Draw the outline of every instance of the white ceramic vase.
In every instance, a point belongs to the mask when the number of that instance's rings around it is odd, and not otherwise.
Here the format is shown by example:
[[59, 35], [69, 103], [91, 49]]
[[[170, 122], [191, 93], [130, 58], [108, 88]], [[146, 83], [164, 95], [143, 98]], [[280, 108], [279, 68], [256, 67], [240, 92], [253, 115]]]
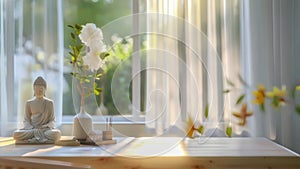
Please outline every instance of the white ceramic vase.
[[72, 134], [76, 139], [81, 140], [86, 140], [88, 136], [88, 135], [92, 130], [93, 132], [93, 125], [92, 118], [88, 113], [84, 111], [84, 109], [78, 113], [78, 114], [74, 116], [73, 121], [73, 125]]

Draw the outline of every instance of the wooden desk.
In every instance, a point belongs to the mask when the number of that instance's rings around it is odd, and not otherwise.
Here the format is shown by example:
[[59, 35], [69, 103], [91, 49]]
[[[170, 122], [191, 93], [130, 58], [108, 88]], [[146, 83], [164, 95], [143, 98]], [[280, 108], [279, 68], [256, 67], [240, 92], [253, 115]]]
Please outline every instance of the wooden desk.
[[177, 137], [168, 137], [142, 138], [117, 138], [118, 143], [114, 145], [98, 146], [88, 146], [84, 145], [76, 147], [64, 147], [52, 145], [14, 145], [12, 141], [4, 141], [0, 142], [0, 156], [34, 157], [80, 163], [90, 165], [94, 168], [122, 168], [126, 169], [159, 168], [185, 168], [190, 169], [213, 168], [264, 168], [268, 169], [281, 168], [300, 168], [300, 159], [299, 155], [265, 138], [226, 138], [188, 139], [184, 139]]

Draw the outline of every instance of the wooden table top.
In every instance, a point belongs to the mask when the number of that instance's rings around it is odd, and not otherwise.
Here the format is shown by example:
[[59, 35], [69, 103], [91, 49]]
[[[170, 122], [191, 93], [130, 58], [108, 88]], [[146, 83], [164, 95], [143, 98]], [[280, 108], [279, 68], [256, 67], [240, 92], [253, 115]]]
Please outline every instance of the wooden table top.
[[0, 138], [0, 156], [18, 156], [41, 157], [114, 157], [118, 156], [125, 157], [155, 157], [159, 156], [166, 157], [299, 157], [299, 155], [288, 149], [265, 138], [254, 138], [250, 137], [246, 138], [203, 138], [191, 139], [176, 137], [143, 137], [137, 138], [130, 137], [126, 138], [114, 138], [117, 140], [117, 144], [96, 146], [83, 145], [71, 147], [72, 146], [58, 146], [51, 144], [41, 145], [15, 145], [13, 140], [10, 138]]

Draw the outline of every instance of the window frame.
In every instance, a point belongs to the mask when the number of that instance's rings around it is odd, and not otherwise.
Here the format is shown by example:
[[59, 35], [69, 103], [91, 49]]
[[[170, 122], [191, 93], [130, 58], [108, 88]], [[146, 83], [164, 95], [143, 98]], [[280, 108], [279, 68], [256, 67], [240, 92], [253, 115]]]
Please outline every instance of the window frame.
[[[139, 71], [141, 66], [141, 62], [139, 54], [136, 54], [132, 55], [132, 71], [131, 76], [133, 80], [132, 81], [132, 105], [137, 109], [132, 109], [132, 110], [131, 114], [127, 115], [106, 115], [102, 116], [98, 115], [92, 115], [92, 117], [97, 122], [93, 122], [97, 124], [101, 124], [105, 123], [106, 116], [107, 117], [113, 117], [114, 123], [121, 124], [145, 124], [145, 116], [140, 113], [142, 109], [141, 102], [141, 98], [144, 96], [141, 96], [141, 80], [140, 76], [135, 76], [135, 73]], [[139, 7], [140, 3], [140, 0], [131, 0], [131, 12], [133, 20], [133, 35], [137, 35], [139, 34], [139, 19], [137, 14], [140, 13]], [[133, 41], [133, 53], [139, 51], [141, 47], [140, 44], [140, 39], [138, 36], [134, 36], [132, 37]], [[63, 115], [63, 112], [62, 114], [62, 118], [61, 123], [62, 125], [67, 124], [69, 124], [73, 122], [73, 115]], [[139, 111], [134, 111], [138, 109]]]

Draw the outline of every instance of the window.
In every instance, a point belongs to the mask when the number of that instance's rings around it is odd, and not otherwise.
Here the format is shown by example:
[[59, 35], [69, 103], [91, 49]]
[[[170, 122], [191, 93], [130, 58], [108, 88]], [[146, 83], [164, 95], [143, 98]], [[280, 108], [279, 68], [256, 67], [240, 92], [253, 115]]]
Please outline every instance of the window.
[[[131, 79], [132, 69], [140, 64], [133, 64], [134, 60], [134, 56], [132, 56], [135, 42], [134, 37], [124, 37], [116, 32], [111, 36], [104, 32], [104, 36], [108, 39], [107, 41], [113, 41], [113, 45], [108, 48], [112, 50], [111, 54], [107, 59], [107, 63], [103, 69], [103, 75], [98, 85], [103, 89], [102, 93], [98, 96], [96, 96], [98, 107], [92, 108], [89, 113], [94, 116], [95, 121], [97, 121], [99, 115], [104, 115], [115, 116], [113, 120], [128, 120], [132, 115], [132, 107], [126, 102], [128, 98], [124, 97], [119, 97], [118, 104], [127, 104], [122, 106], [122, 110], [118, 110], [112, 97], [111, 86], [112, 79], [116, 70], [121, 62], [125, 64], [122, 65], [125, 66], [122, 78], [118, 79], [115, 82], [118, 87], [113, 89], [118, 93], [128, 93], [132, 103], [132, 86], [126, 89], [126, 83], [123, 79]], [[63, 10], [64, 18], [64, 47], [66, 52], [70, 43], [70, 36], [69, 38], [70, 29], [67, 25], [94, 23], [100, 28], [112, 23], [117, 22], [120, 18], [129, 16], [134, 12], [136, 13], [142, 11], [145, 5], [142, 1], [135, 1], [135, 3], [131, 0], [92, 0], [88, 1], [76, 0], [63, 0], [64, 12]], [[63, 121], [72, 121], [75, 111], [73, 106], [72, 95], [72, 84], [71, 86], [72, 76], [70, 75], [71, 65], [67, 62], [64, 63], [64, 81], [63, 104]], [[128, 25], [129, 30], [125, 30], [125, 25], [120, 32], [126, 32], [134, 30], [132, 25]], [[138, 4], [138, 7], [132, 8]], [[117, 27], [121, 25], [116, 25]], [[140, 101], [138, 101], [140, 105]]]
[[[128, 0], [86, 0], [42, 1], [27, 0], [23, 1], [19, 0], [11, 1], [1, 0], [2, 4], [11, 8], [13, 12], [11, 18], [1, 20], [7, 23], [7, 27], [14, 26], [10, 31], [3, 28], [11, 37], [5, 38], [11, 41], [12, 48], [5, 46], [2, 48], [15, 50], [5, 52], [5, 56], [15, 56], [13, 57], [4, 57], [14, 66], [6, 68], [12, 70], [12, 75], [13, 79], [8, 86], [14, 86], [15, 90], [10, 92], [8, 96], [12, 97], [9, 103], [13, 103], [9, 109], [16, 114], [10, 115], [13, 121], [22, 121], [22, 115], [25, 100], [30, 98], [33, 78], [39, 74], [45, 75], [49, 85], [47, 95], [55, 100], [57, 122], [66, 121], [72, 121], [72, 118], [75, 114], [72, 103], [70, 67], [66, 61], [68, 46], [70, 44], [68, 24], [84, 24], [90, 22], [96, 23], [98, 27], [103, 27], [116, 19], [135, 13], [144, 12], [159, 12], [181, 18], [192, 19], [199, 28], [205, 24], [198, 23], [199, 17], [194, 17], [188, 12], [203, 10], [200, 3], [194, 2], [177, 0], [173, 2], [169, 1], [164, 2], [152, 1]], [[146, 62], [146, 57], [135, 56], [133, 53], [140, 50], [146, 44], [150, 42], [145, 35], [134, 36], [128, 38], [121, 35], [112, 35], [107, 38], [125, 38], [119, 43], [115, 44], [112, 48], [120, 48], [113, 51], [120, 53], [116, 56], [122, 58], [130, 57], [130, 62], [126, 63], [128, 67], [132, 67], [131, 71], [127, 71], [125, 76], [132, 76], [132, 72], [139, 69], [140, 66]], [[118, 62], [116, 64], [110, 64], [106, 70], [105, 76], [100, 85], [105, 88], [101, 96], [96, 98], [103, 111], [104, 109], [101, 105], [105, 106], [109, 115], [115, 115], [132, 116], [133, 109], [128, 105], [124, 105], [122, 111], [117, 110], [112, 101], [110, 90], [110, 82]], [[138, 109], [143, 111], [148, 106], [145, 97], [150, 96], [149, 93], [145, 93], [146, 83], [152, 80], [145, 76], [146, 72], [142, 72], [142, 76], [137, 79], [130, 82], [133, 87], [125, 88], [116, 88], [113, 90], [128, 90], [132, 104], [138, 105]], [[178, 42], [171, 43], [172, 49], [168, 45], [168, 41], [161, 40], [159, 44], [169, 50], [173, 50], [176, 54], [180, 54], [183, 59], [187, 59], [188, 51], [184, 50], [184, 46]], [[136, 18], [135, 22], [145, 22], [140, 24], [133, 23], [130, 28], [134, 31], [139, 31], [135, 26], [146, 25], [150, 23], [146, 18]], [[174, 31], [185, 34], [186, 38], [192, 38], [184, 29], [184, 25], [174, 25]], [[161, 22], [154, 21], [152, 26], [165, 26], [162, 18]], [[171, 96], [174, 92], [168, 92], [175, 102], [179, 102], [181, 98]], [[124, 52], [119, 50], [123, 48], [128, 48], [132, 51], [125, 55]], [[168, 111], [177, 111], [183, 107], [177, 107], [174, 109], [169, 106]], [[97, 108], [89, 114], [97, 116]], [[182, 4], [187, 6], [189, 10], [182, 8]], [[212, 22], [213, 29], [218, 22]], [[171, 90], [178, 92], [174, 85]], [[184, 84], [186, 79], [181, 79], [181, 83]], [[175, 67], [174, 71], [178, 73], [179, 69]], [[121, 86], [122, 84], [122, 79], [118, 79]], [[122, 30], [118, 27], [116, 33]], [[216, 4], [212, 4], [211, 7], [215, 8]], [[146, 10], [146, 6], [150, 6], [149, 10]], [[193, 102], [185, 100], [186, 103]], [[179, 53], [178, 48], [182, 49]], [[5, 12], [4, 9], [0, 12]]]
[[[113, 105], [110, 92], [110, 80], [118, 62], [114, 62], [113, 57], [111, 63], [117, 63], [108, 66], [106, 74], [101, 84], [105, 89], [103, 95], [97, 98], [98, 104], [103, 105], [108, 109], [108, 115], [113, 115], [115, 120], [123, 120], [127, 122], [138, 115], [141, 109], [144, 124], [162, 133], [178, 123], [185, 121], [187, 113], [203, 113], [196, 119], [203, 123], [224, 121], [224, 125], [233, 124], [236, 132], [248, 131], [254, 136], [265, 136], [287, 145], [299, 148], [299, 137], [294, 139], [293, 134], [299, 127], [299, 115], [295, 113], [294, 107], [287, 107], [282, 114], [272, 114], [273, 109], [269, 107], [265, 114], [260, 113], [256, 105], [252, 105], [252, 89], [256, 89], [256, 85], [262, 83], [269, 88], [276, 86], [287, 85], [290, 89], [299, 84], [298, 64], [299, 60], [299, 19], [300, 3], [296, 0], [276, 1], [203, 0], [199, 1], [193, 0], [67, 0], [0, 0], [0, 132], [0, 136], [11, 135], [11, 131], [21, 126], [24, 112], [24, 102], [32, 96], [32, 82], [37, 75], [44, 75], [48, 83], [48, 89], [46, 95], [55, 101], [56, 120], [59, 125], [62, 121], [71, 121], [74, 114], [70, 88], [71, 76], [69, 75], [70, 69], [66, 61], [69, 38], [68, 24], [83, 24], [91, 22], [120, 35], [110, 34], [105, 34], [107, 40], [120, 39], [119, 43], [111, 43], [118, 57], [129, 58], [124, 66], [128, 70], [121, 73], [133, 80], [126, 83], [124, 89], [122, 78], [118, 78], [114, 92], [124, 91], [130, 103], [125, 103], [120, 111]], [[234, 104], [240, 95], [239, 91], [247, 94], [244, 99], [251, 111], [257, 111], [254, 116], [250, 117], [246, 127], [237, 126], [238, 120], [233, 117], [232, 112], [244, 110]], [[140, 77], [134, 79], [135, 73], [145, 66], [153, 65], [171, 72], [173, 77], [158, 72], [148, 71], [142, 71]], [[124, 25], [112, 26], [112, 21], [141, 12], [148, 12], [141, 15], [132, 15], [131, 22], [124, 22]], [[212, 106], [210, 110], [217, 115], [206, 120], [203, 114], [206, 105]], [[199, 62], [190, 46], [202, 55], [203, 60]], [[233, 89], [228, 98], [222, 97], [227, 88]], [[219, 54], [223, 67], [213, 58], [214, 54]], [[250, 86], [245, 88], [240, 79], [239, 73]], [[123, 36], [129, 34], [122, 34], [125, 28], [133, 32], [132, 36]], [[191, 28], [195, 28], [204, 33], [196, 36]], [[176, 32], [180, 40], [166, 35]], [[180, 19], [187, 20], [189, 24], [177, 24]], [[182, 69], [179, 62], [183, 62], [188, 69]], [[228, 80], [238, 85], [230, 87]], [[96, 109], [89, 113], [97, 117]], [[166, 107], [164, 101], [169, 102]], [[174, 56], [179, 57], [173, 61]], [[210, 49], [214, 52], [211, 56]], [[121, 102], [124, 97], [119, 97]], [[133, 111], [133, 106], [138, 111]], [[211, 80], [208, 74], [212, 75]], [[209, 101], [214, 98], [214, 102]]]
[[[133, 12], [143, 11], [145, 7], [144, 1], [139, 1], [139, 6], [133, 10], [134, 3], [130, 0], [60, 0], [50, 1], [20, 0], [1, 0], [1, 11], [0, 15], [1, 23], [1, 44], [1, 56], [0, 60], [2, 73], [1, 74], [1, 119], [7, 119], [6, 123], [1, 121], [1, 125], [6, 126], [9, 122], [11, 125], [10, 130], [5, 127], [1, 127], [5, 133], [13, 130], [22, 126], [24, 111], [24, 105], [26, 101], [33, 96], [32, 85], [33, 81], [38, 75], [42, 75], [46, 79], [48, 84], [46, 96], [54, 100], [55, 107], [56, 119], [58, 125], [63, 121], [72, 121], [72, 118], [75, 114], [72, 102], [70, 86], [71, 78], [69, 65], [66, 63], [69, 40], [69, 33], [68, 24], [84, 24], [90, 22], [96, 23], [98, 27], [102, 27], [120, 17], [129, 15]], [[109, 92], [111, 78], [116, 65], [110, 64], [107, 70], [107, 76], [103, 78], [102, 85], [106, 80], [104, 87], [104, 95], [97, 98], [99, 105], [103, 99], [104, 103], [108, 111], [108, 115], [112, 115], [116, 116], [120, 115], [114, 106]], [[133, 48], [132, 36], [128, 38], [120, 36], [114, 38], [124, 38], [120, 43], [123, 48]], [[131, 116], [130, 106], [124, 115]], [[123, 56], [118, 55], [118, 57], [131, 57], [129, 53]], [[89, 112], [93, 115], [96, 115], [96, 109], [95, 112]], [[127, 76], [132, 76], [128, 73]]]

